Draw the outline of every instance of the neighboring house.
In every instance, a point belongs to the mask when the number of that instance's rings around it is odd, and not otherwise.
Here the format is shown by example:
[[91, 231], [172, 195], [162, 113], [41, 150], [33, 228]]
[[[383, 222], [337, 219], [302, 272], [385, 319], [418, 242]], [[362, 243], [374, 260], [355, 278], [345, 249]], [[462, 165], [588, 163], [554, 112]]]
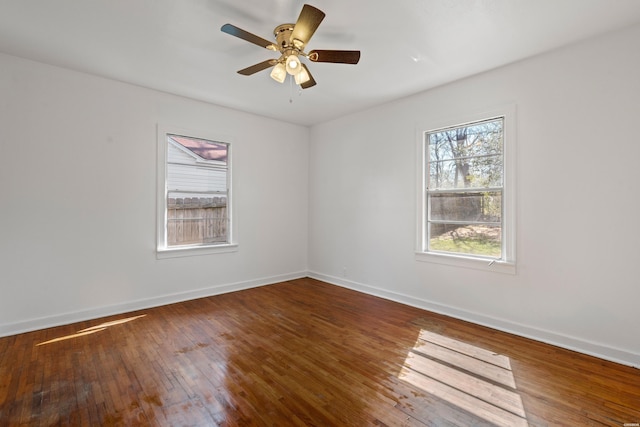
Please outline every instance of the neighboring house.
[[227, 161], [228, 153], [226, 144], [172, 135], [168, 140], [167, 190], [172, 197], [226, 197], [227, 191]]

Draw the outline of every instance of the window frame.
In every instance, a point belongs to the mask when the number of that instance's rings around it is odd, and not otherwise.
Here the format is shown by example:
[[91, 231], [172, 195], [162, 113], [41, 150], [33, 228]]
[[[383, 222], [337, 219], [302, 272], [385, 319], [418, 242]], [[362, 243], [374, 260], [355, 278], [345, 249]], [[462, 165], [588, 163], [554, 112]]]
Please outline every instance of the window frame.
[[[232, 151], [233, 139], [229, 136], [217, 134], [211, 131], [195, 130], [166, 125], [157, 124], [157, 184], [156, 229], [156, 257], [159, 259], [222, 253], [234, 252], [238, 250], [238, 244], [236, 240], [236, 222], [234, 218], [234, 198], [232, 194]], [[228, 230], [228, 238], [226, 242], [200, 245], [168, 246], [167, 237], [167, 201], [168, 191], [167, 187], [168, 165], [168, 135], [177, 135], [192, 138], [224, 143], [228, 145], [226, 178], [227, 182], [227, 214], [229, 219]]]
[[[510, 104], [495, 108], [459, 116], [430, 119], [416, 126], [417, 153], [417, 207], [416, 248], [415, 255], [417, 261], [512, 274], [516, 274], [516, 209], [515, 196], [516, 178], [515, 174], [516, 160], [516, 104]], [[428, 250], [428, 196], [427, 192], [428, 172], [427, 162], [429, 153], [427, 142], [427, 135], [438, 131], [465, 126], [498, 118], [503, 118], [503, 178], [502, 189], [503, 193], [502, 208], [502, 254], [500, 259], [463, 254]]]

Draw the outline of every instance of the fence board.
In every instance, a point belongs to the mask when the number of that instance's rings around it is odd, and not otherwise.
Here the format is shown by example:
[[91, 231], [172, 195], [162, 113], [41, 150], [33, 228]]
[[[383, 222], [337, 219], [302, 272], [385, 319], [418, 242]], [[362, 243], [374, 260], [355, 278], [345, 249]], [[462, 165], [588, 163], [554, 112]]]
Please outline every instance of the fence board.
[[227, 201], [226, 197], [201, 198], [194, 197], [192, 198], [169, 198], [167, 209], [167, 237], [169, 246], [205, 244], [227, 241], [228, 229]]

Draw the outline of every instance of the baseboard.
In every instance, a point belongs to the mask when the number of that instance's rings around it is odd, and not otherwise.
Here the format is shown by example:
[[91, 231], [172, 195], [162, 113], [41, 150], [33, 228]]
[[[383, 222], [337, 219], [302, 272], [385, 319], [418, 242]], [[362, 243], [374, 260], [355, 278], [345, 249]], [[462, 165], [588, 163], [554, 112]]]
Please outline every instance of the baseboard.
[[56, 315], [49, 316], [0, 325], [0, 337], [7, 336], [88, 320], [135, 311], [190, 300], [258, 287], [300, 278], [307, 277], [307, 272], [303, 271], [233, 283], [214, 286], [206, 288], [177, 293], [169, 294], [107, 306]]
[[574, 351], [640, 369], [640, 354], [569, 336], [477, 313], [471, 312], [454, 307], [375, 287], [333, 276], [309, 271], [308, 277], [375, 296], [412, 306], [491, 328]]

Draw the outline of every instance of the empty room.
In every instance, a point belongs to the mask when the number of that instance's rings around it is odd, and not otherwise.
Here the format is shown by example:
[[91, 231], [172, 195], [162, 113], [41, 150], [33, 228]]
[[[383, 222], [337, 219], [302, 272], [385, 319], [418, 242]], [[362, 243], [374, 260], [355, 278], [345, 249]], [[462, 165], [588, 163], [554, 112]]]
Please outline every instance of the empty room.
[[640, 168], [640, 0], [407, 0], [403, 1], [193, 0], [0, 0], [0, 426], [633, 426], [640, 426], [640, 192], [635, 188]]

